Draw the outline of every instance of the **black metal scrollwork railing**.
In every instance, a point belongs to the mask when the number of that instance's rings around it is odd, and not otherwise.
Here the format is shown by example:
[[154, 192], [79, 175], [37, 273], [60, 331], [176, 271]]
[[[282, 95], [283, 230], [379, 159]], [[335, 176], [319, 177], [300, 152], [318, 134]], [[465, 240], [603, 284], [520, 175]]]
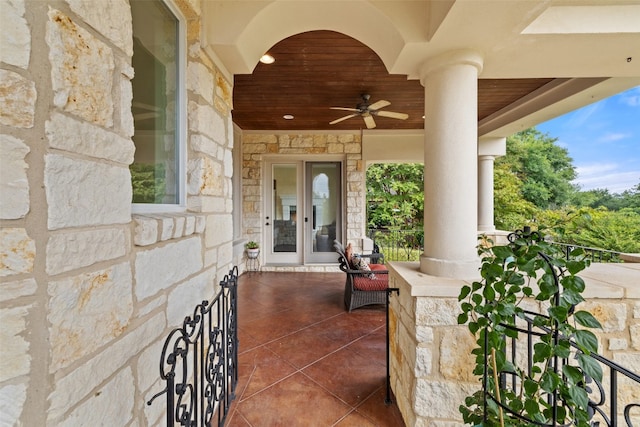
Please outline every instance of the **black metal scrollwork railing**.
[[[589, 394], [589, 402], [590, 426], [595, 427], [605, 426], [614, 427], [625, 425], [629, 427], [640, 427], [640, 401], [633, 401], [638, 398], [636, 393], [640, 388], [640, 375], [592, 351], [589, 356], [600, 364], [604, 373], [602, 382], [589, 377], [584, 378]], [[523, 325], [519, 326], [505, 324], [501, 325], [518, 333], [517, 337], [507, 338], [506, 357], [515, 366], [519, 366], [530, 374], [533, 364], [534, 346], [538, 338], [550, 332], [547, 328], [536, 324], [536, 317], [549, 317], [542, 314], [524, 310]], [[518, 230], [508, 236], [510, 243], [521, 237], [531, 242], [542, 240], [542, 236], [527, 227], [523, 230]], [[516, 376], [506, 372], [500, 372], [500, 389], [518, 390], [519, 385]], [[563, 366], [572, 364], [572, 359], [556, 357], [552, 361], [555, 372], [562, 372]], [[553, 424], [540, 423], [512, 413], [517, 418], [532, 425], [543, 426], [561, 426], [554, 420]], [[500, 404], [498, 399], [485, 388], [485, 398], [493, 400], [505, 410], [511, 412], [508, 408]], [[553, 406], [562, 405], [562, 401], [558, 395], [549, 396], [549, 404]], [[570, 346], [574, 349], [574, 355], [582, 351], [571, 341]], [[538, 254], [551, 266], [550, 258], [543, 253]], [[556, 286], [559, 284], [558, 272], [553, 268]], [[484, 353], [485, 364], [488, 359], [488, 354]], [[485, 352], [489, 347], [485, 341]], [[489, 368], [485, 366], [485, 375]], [[520, 348], [526, 346], [525, 351]]]
[[146, 404], [151, 405], [156, 398], [165, 395], [167, 408], [166, 419], [167, 427], [178, 426], [199, 427], [210, 426], [217, 422], [218, 427], [224, 425], [231, 403], [235, 397], [235, 388], [237, 384], [238, 353], [237, 324], [237, 297], [238, 269], [234, 266], [220, 283], [220, 290], [211, 302], [203, 301], [195, 307], [192, 315], [185, 318], [182, 327], [172, 330], [165, 341], [160, 358], [160, 377], [166, 384], [165, 389], [153, 396]]

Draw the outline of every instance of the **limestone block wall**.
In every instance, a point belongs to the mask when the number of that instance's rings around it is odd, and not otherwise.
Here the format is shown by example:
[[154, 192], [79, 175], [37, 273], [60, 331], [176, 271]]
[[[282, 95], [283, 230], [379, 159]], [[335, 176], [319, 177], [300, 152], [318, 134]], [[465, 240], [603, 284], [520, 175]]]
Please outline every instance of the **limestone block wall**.
[[[465, 326], [457, 325], [457, 317], [460, 312], [457, 296], [465, 282], [426, 276], [410, 263], [390, 263], [390, 286], [400, 288], [399, 296], [391, 297], [390, 312], [391, 384], [397, 402], [407, 426], [463, 427], [462, 418], [457, 408], [464, 403], [464, 398], [480, 388], [480, 383], [472, 374], [475, 363], [471, 350], [475, 347], [474, 339]], [[577, 308], [588, 310], [602, 323], [603, 329], [595, 332], [599, 340], [599, 354], [635, 372], [640, 371], [640, 295], [633, 289], [625, 294], [619, 289], [613, 292], [611, 287], [592, 289], [587, 281], [586, 302]], [[640, 389], [629, 381], [623, 380], [618, 376], [620, 408], [627, 403], [640, 401]], [[540, 305], [535, 301], [528, 301], [528, 309], [540, 311]], [[605, 369], [605, 382], [609, 375]], [[629, 284], [635, 287], [635, 282]]]
[[[344, 156], [345, 168], [343, 175], [346, 182], [346, 191], [344, 219], [346, 223], [346, 238], [359, 252], [366, 225], [365, 189], [365, 171], [363, 167], [361, 133], [308, 133], [302, 134], [280, 133], [275, 134], [246, 132], [242, 136], [242, 190], [243, 216], [242, 233], [250, 240], [254, 240], [265, 244], [262, 233], [265, 215], [264, 208], [263, 168], [265, 157], [273, 158], [278, 155], [300, 156], [311, 155], [334, 155]], [[262, 270], [294, 271], [339, 271], [335, 268], [318, 266], [276, 267], [263, 266]]]
[[49, 426], [105, 425], [124, 426], [158, 425], [165, 410], [160, 400], [149, 407], [144, 402], [160, 389], [158, 369], [161, 346], [170, 329], [180, 324], [198, 302], [214, 295], [219, 281], [237, 261], [232, 253], [232, 161], [231, 84], [200, 48], [200, 1], [182, 0], [176, 2], [187, 19], [187, 70], [188, 134], [187, 209], [183, 212], [131, 215], [132, 190], [129, 169], [134, 154], [131, 80], [133, 76], [131, 15], [128, 0], [91, 1], [73, 0], [0, 0], [0, 185], [0, 425]]

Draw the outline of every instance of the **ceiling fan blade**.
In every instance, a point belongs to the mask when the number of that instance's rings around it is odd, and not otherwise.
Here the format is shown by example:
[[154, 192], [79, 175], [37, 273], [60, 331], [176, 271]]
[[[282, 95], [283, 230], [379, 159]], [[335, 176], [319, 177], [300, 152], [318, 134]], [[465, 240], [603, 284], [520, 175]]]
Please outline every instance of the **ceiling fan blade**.
[[361, 111], [355, 108], [337, 107], [330, 107], [330, 109], [336, 110], [349, 111], [355, 112], [359, 112]]
[[352, 114], [345, 116], [335, 120], [332, 121], [328, 124], [335, 124], [348, 119], [354, 117], [358, 116], [358, 114]]
[[392, 118], [397, 119], [405, 120], [408, 118], [408, 114], [388, 111], [378, 111], [374, 113], [379, 116]]
[[387, 106], [390, 105], [390, 102], [385, 100], [380, 100], [376, 102], [370, 105], [369, 105], [368, 109], [371, 111], [372, 110], [378, 110]]
[[362, 116], [366, 125], [368, 129], [372, 129], [376, 127], [376, 124], [374, 119], [372, 115], [368, 114], [365, 114]]

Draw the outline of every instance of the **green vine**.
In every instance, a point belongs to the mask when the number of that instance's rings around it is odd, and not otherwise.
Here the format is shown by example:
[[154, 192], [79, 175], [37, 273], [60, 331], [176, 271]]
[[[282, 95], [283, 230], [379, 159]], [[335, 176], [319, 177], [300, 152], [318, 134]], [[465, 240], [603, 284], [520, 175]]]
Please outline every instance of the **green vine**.
[[[570, 261], [565, 261], [555, 247], [527, 230], [518, 234], [509, 245], [495, 247], [490, 239], [482, 238], [478, 251], [482, 258], [481, 275], [482, 279], [462, 288], [459, 298], [462, 310], [457, 324], [466, 324], [476, 339], [474, 375], [480, 377], [481, 389], [467, 397], [459, 409], [466, 423], [477, 426], [515, 426], [552, 425], [555, 411], [556, 425], [588, 426], [588, 393], [586, 389], [586, 377], [602, 381], [602, 368], [589, 354], [597, 351], [597, 338], [592, 332], [578, 327], [601, 328], [600, 324], [588, 311], [575, 311], [575, 306], [583, 301], [584, 282], [577, 274], [589, 265], [589, 261], [580, 250], [572, 251]], [[534, 340], [532, 369], [527, 369], [525, 363], [513, 363], [507, 356], [507, 338], [518, 338], [516, 327], [522, 326], [526, 315], [533, 320], [533, 326], [541, 335]], [[531, 298], [546, 308], [546, 315], [526, 313], [522, 303]], [[516, 387], [501, 387], [501, 376], [506, 377], [509, 385], [515, 380]], [[560, 365], [557, 359], [567, 359], [571, 364]], [[485, 414], [485, 389], [487, 394]], [[559, 404], [552, 405], [555, 398]], [[572, 342], [579, 350], [572, 348]]]

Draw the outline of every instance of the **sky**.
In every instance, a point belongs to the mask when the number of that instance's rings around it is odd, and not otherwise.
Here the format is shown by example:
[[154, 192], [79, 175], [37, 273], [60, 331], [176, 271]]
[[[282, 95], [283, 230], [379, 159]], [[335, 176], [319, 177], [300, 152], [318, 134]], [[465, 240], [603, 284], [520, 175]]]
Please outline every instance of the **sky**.
[[589, 105], [536, 126], [538, 130], [553, 138], [557, 138], [556, 144], [567, 149], [575, 167], [578, 175], [574, 182], [584, 191], [592, 189], [608, 189], [610, 193], [621, 193], [632, 188], [640, 183], [640, 85], [617, 95]]

